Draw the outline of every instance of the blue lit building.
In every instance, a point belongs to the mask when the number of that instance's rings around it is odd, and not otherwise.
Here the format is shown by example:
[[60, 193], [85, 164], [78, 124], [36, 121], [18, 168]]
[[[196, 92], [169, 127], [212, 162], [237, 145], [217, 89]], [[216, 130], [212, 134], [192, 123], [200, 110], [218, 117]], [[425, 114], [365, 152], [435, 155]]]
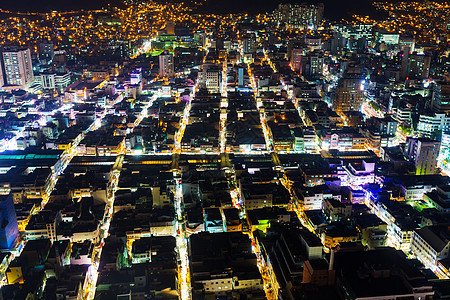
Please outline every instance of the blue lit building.
[[19, 234], [17, 219], [13, 199], [13, 194], [7, 195], [0, 195], [0, 249], [10, 249], [14, 247], [14, 243], [17, 238]]

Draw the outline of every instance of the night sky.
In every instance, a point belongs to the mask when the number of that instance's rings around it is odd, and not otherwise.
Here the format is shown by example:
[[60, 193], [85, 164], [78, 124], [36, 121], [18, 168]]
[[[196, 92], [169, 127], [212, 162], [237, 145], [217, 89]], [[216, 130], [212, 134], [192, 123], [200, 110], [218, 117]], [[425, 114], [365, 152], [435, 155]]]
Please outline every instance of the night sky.
[[[206, 4], [201, 8], [200, 12], [228, 13], [233, 12], [244, 12], [253, 13], [271, 11], [280, 3], [287, 3], [285, 2], [298, 3], [307, 2], [314, 3], [323, 2], [325, 5], [325, 17], [332, 19], [340, 19], [349, 15], [352, 13], [367, 14], [373, 15], [374, 10], [370, 0], [322, 0], [324, 1], [300, 0], [207, 0]], [[83, 8], [89, 9], [105, 7], [109, 2], [112, 5], [117, 5], [121, 3], [121, 0], [79, 0], [75, 1], [61, 0], [43, 0], [39, 1], [33, 0], [20, 0], [18, 1], [0, 1], [0, 8], [10, 10], [47, 12], [53, 10], [70, 10]], [[174, 1], [180, 0], [167, 0], [167, 2]]]
[[325, 17], [333, 19], [340, 19], [349, 15], [352, 10], [355, 13], [363, 13], [367, 14], [374, 10], [371, 4], [372, 0], [321, 0], [317, 1], [307, 0], [264, 0], [226, 0], [227, 6], [222, 4], [226, 1], [207, 0], [207, 4], [203, 8], [211, 10], [215, 12], [219, 12], [223, 11], [228, 12], [238, 12], [242, 10], [248, 11], [250, 13], [254, 13], [264, 11], [272, 11], [277, 7], [279, 3], [290, 3], [297, 4], [306, 2], [307, 3], [324, 3], [325, 7]]

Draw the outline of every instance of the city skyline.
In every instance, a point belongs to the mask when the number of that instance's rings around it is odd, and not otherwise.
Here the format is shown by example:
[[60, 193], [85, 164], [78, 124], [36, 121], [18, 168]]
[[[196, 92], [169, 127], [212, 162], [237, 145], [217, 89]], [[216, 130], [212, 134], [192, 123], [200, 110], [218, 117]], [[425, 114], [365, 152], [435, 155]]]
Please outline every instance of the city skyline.
[[[339, 19], [347, 17], [354, 13], [371, 14], [374, 12], [371, 0], [358, 1], [354, 0], [341, 1], [338, 5], [335, 1], [328, 0], [318, 1], [307, 1], [295, 0], [285, 1], [279, 0], [275, 1], [261, 0], [245, 0], [241, 1], [233, 0], [229, 1], [226, 7], [223, 7], [220, 2], [212, 0], [203, 0], [197, 2], [202, 4], [197, 11], [203, 13], [233, 13], [246, 12], [254, 14], [269, 12], [276, 8], [279, 3], [288, 3], [297, 4], [306, 2], [312, 4], [321, 2], [325, 4], [325, 17], [332, 19]], [[67, 11], [81, 9], [89, 10], [92, 9], [98, 9], [117, 6], [122, 8], [124, 0], [115, 0], [111, 1], [101, 0], [90, 1], [84, 0], [76, 3], [70, 2], [65, 2], [50, 0], [43, 1], [38, 4], [34, 1], [28, 0], [24, 0], [20, 5], [11, 2], [0, 5], [0, 9], [21, 12], [49, 12], [54, 10], [61, 11]], [[179, 0], [167, 1], [156, 1], [156, 2], [165, 3], [179, 3]], [[395, 0], [394, 3], [401, 0]], [[194, 3], [197, 1], [190, 1]]]
[[43, 12], [0, 10], [0, 299], [73, 300], [155, 299], [182, 300], [224, 299], [283, 300], [446, 299], [450, 297], [450, 116], [450, 4], [445, 2], [366, 2], [354, 3], [261, 1], [199, 2], [127, 0], [100, 10], [95, 2], [56, 6], [49, 1], [39, 5]]

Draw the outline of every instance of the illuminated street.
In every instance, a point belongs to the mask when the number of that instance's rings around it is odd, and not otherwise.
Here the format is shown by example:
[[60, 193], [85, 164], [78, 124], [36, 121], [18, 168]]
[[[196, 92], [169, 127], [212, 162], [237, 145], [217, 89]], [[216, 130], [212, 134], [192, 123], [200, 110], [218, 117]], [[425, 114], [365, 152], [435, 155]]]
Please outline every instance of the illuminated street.
[[450, 276], [450, 65], [449, 4], [436, 2], [327, 2], [315, 3], [260, 0], [257, 4], [244, 1], [221, 3], [206, 0], [182, 2], [133, 0], [73, 2], [45, 0], [38, 3], [4, 2], [0, 8], [0, 285], [0, 299], [68, 299], [99, 300], [122, 299], [284, 299], [449, 299], [448, 280]]
[[[98, 241], [94, 248], [92, 255], [92, 263], [89, 267], [88, 271], [86, 275], [83, 287], [84, 293], [81, 298], [87, 300], [94, 299], [98, 277], [98, 269], [105, 240], [108, 236], [111, 223], [111, 218], [113, 217], [115, 196], [118, 186], [121, 171], [125, 156], [125, 153], [121, 153], [117, 157], [110, 173], [110, 179], [107, 186], [107, 200], [104, 213], [100, 227]], [[147, 110], [156, 98], [156, 94], [141, 111], [138, 116], [131, 131], [133, 131], [148, 114]], [[94, 127], [89, 130], [94, 130], [98, 129], [99, 122], [96, 120]]]

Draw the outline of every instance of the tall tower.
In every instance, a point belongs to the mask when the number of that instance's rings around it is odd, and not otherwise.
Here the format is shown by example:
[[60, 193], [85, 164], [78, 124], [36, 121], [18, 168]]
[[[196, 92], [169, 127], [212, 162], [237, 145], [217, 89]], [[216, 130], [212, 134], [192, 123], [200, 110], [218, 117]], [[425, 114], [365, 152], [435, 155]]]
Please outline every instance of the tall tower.
[[24, 88], [31, 86], [34, 82], [34, 77], [33, 73], [32, 64], [31, 53], [29, 49], [13, 49], [15, 50], [4, 49], [2, 53], [4, 72], [5, 83], [8, 85], [18, 85]]
[[160, 77], [170, 77], [174, 76], [175, 72], [174, 71], [174, 62], [173, 55], [168, 53], [168, 51], [164, 51], [164, 53], [160, 55], [159, 56], [159, 61], [160, 69], [159, 73]]
[[244, 85], [244, 69], [243, 67], [239, 67], [238, 70], [238, 85], [239, 87], [243, 87]]
[[333, 100], [333, 109], [338, 112], [345, 111], [359, 111], [363, 101], [364, 97], [364, 76], [360, 70], [356, 67], [350, 67], [345, 73], [338, 83]]
[[294, 49], [292, 50], [291, 61], [291, 65], [292, 69], [296, 72], [301, 73], [302, 69], [302, 61], [303, 49]]
[[407, 140], [406, 155], [409, 160], [415, 164], [416, 170], [416, 175], [437, 174], [437, 160], [440, 148], [440, 142], [426, 138], [410, 138]]
[[411, 54], [409, 53], [404, 53], [402, 59], [401, 71], [401, 75], [402, 79], [406, 79], [408, 77], [414, 79], [426, 79], [429, 77], [429, 73], [431, 61], [431, 56], [423, 54], [418, 54], [415, 52]]
[[307, 77], [315, 78], [319, 78], [323, 75], [324, 65], [324, 56], [322, 52], [318, 50], [314, 50], [316, 51], [310, 52], [304, 57], [303, 56], [302, 67], [302, 74]]
[[53, 43], [49, 42], [43, 42], [38, 45], [39, 54], [39, 59], [41, 62], [42, 63], [48, 63], [53, 60], [54, 54], [54, 47]]
[[435, 83], [433, 87], [432, 102], [432, 110], [438, 113], [450, 113], [450, 82], [446, 81], [440, 81]]
[[3, 72], [4, 74], [3, 69], [1, 64], [1, 60], [0, 62], [0, 87], [4, 86], [5, 84], [4, 77]]

